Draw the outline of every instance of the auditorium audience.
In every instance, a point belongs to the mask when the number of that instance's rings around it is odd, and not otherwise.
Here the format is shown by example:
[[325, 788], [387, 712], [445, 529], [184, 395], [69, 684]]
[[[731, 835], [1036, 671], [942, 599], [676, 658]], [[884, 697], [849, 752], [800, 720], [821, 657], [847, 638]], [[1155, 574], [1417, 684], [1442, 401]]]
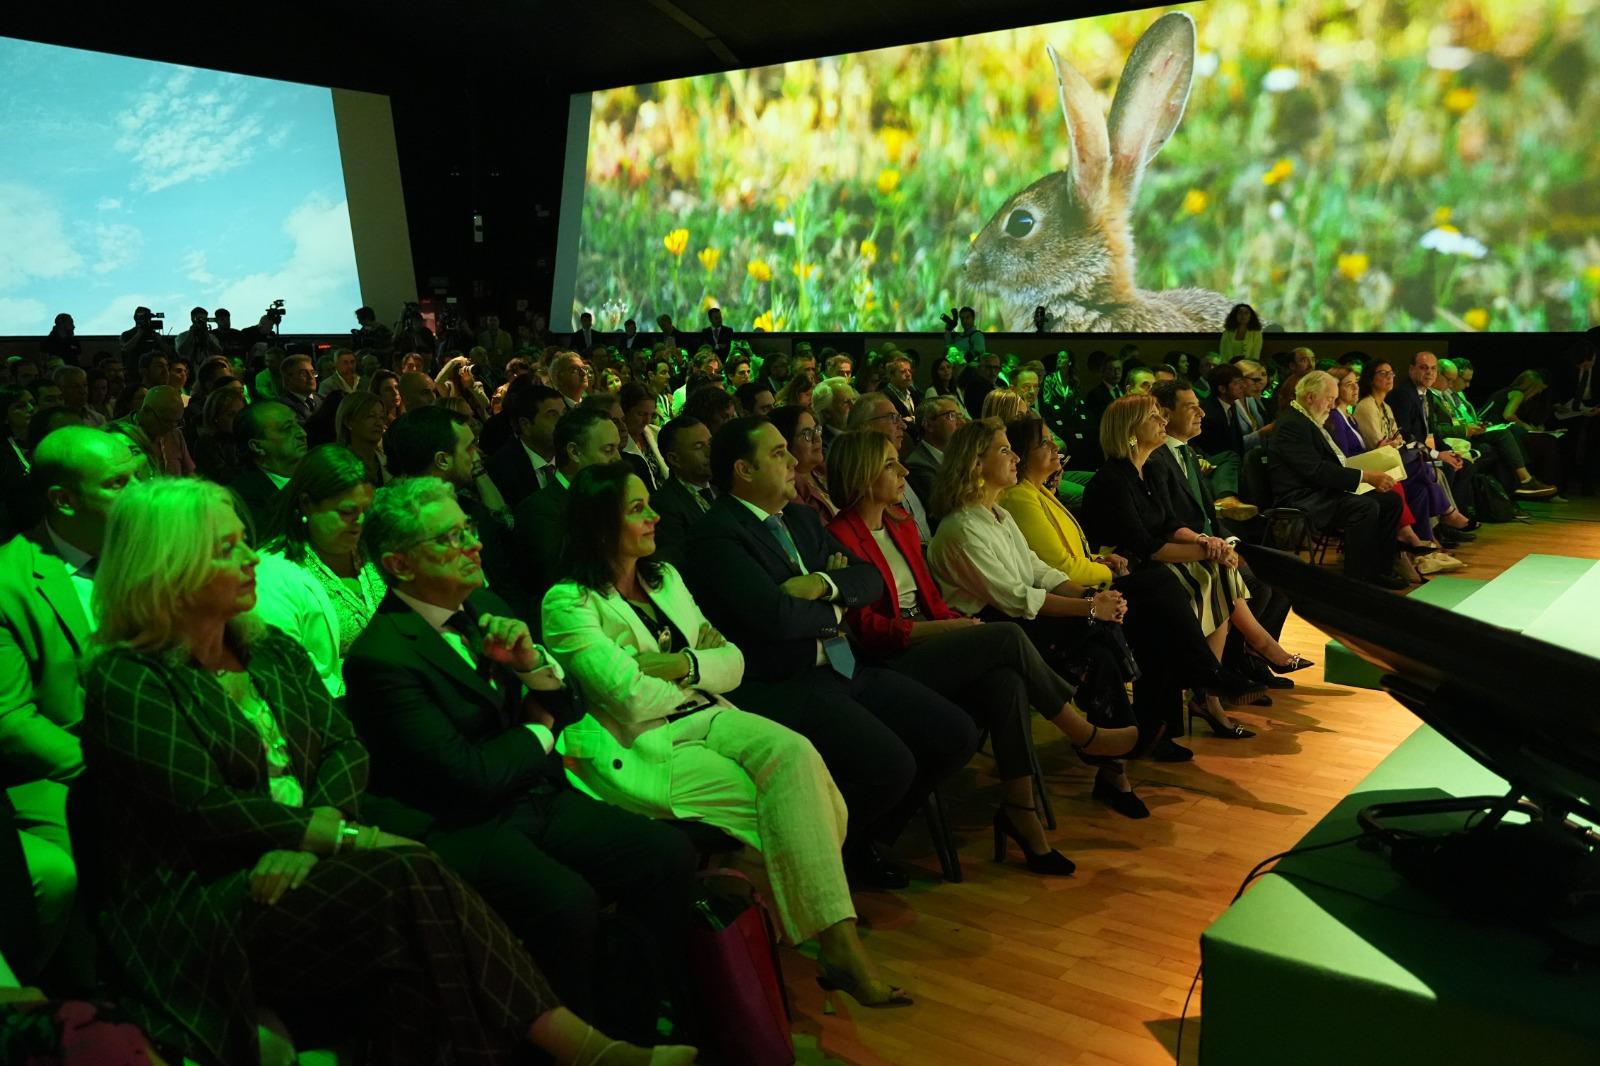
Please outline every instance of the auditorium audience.
[[734, 400], [721, 386], [713, 382], [695, 388], [689, 394], [679, 413], [693, 417], [707, 425], [713, 432], [731, 418], [735, 417]]
[[[620, 388], [618, 395], [623, 417], [622, 457], [634, 467], [635, 471], [645, 483], [649, 492], [653, 494], [665, 483], [667, 471], [657, 446], [657, 428], [652, 423], [656, 410], [655, 403], [648, 390], [637, 382], [629, 381]], [[770, 410], [770, 392], [766, 400], [757, 404], [765, 407], [763, 414]], [[740, 390], [751, 387], [748, 381]], [[763, 387], [756, 393], [767, 393]]]
[[433, 404], [436, 399], [436, 388], [433, 378], [423, 372], [402, 370], [398, 378], [397, 389], [400, 401], [398, 410], [403, 413], [419, 410]]
[[983, 420], [994, 419], [1005, 425], [1028, 414], [1030, 410], [1028, 402], [1022, 394], [1009, 388], [996, 388], [987, 395], [979, 418]]
[[239, 473], [240, 459], [234, 423], [247, 404], [240, 389], [216, 389], [209, 393], [201, 410], [193, 452], [196, 471], [199, 475], [220, 484], [229, 484]]
[[681, 566], [683, 549], [691, 526], [710, 508], [714, 491], [710, 484], [710, 431], [698, 420], [688, 416], [680, 416], [669, 421], [660, 429], [657, 440], [670, 475], [664, 484], [651, 497], [651, 506], [659, 518], [654, 533], [656, 556], [661, 562]]
[[858, 663], [842, 620], [844, 610], [877, 600], [883, 585], [874, 567], [845, 553], [811, 509], [794, 502], [794, 460], [780, 431], [769, 422], [746, 418], [726, 423], [711, 440], [711, 470], [718, 497], [690, 531], [684, 555], [684, 574], [698, 604], [718, 631], [737, 633], [745, 659], [745, 679], [729, 697], [736, 705], [780, 722], [809, 739], [824, 759], [851, 813], [845, 849], [846, 870], [857, 887], [904, 888], [908, 877], [877, 848], [893, 840], [933, 787], [964, 765], [976, 747], [977, 733], [968, 715], [942, 696], [894, 672]]
[[[1422, 449], [1408, 446], [1405, 436], [1399, 430], [1394, 413], [1386, 400], [1394, 390], [1395, 373], [1391, 363], [1379, 358], [1366, 363], [1358, 385], [1363, 395], [1353, 411], [1361, 447], [1346, 456], [1382, 447], [1398, 449], [1406, 475], [1400, 483], [1412, 521], [1408, 527], [1402, 514], [1402, 528], [1410, 528], [1420, 540], [1431, 541], [1436, 535], [1447, 538], [1452, 535], [1445, 530], [1463, 528], [1468, 522], [1447, 496], [1435, 470]], [[1329, 412], [1330, 434], [1344, 420], [1341, 412]]]
[[275, 537], [280, 530], [282, 499], [282, 490], [307, 451], [307, 436], [288, 405], [275, 401], [259, 401], [245, 407], [234, 418], [234, 436], [240, 462], [238, 471], [228, 485], [244, 503], [257, 543], [263, 543]]
[[626, 465], [614, 463], [582, 470], [570, 490], [570, 533], [561, 571], [567, 576], [544, 597], [544, 630], [551, 652], [586, 698], [587, 717], [563, 730], [562, 746], [574, 776], [598, 797], [650, 817], [707, 822], [762, 852], [783, 930], [795, 944], [816, 936], [824, 978], [869, 1006], [891, 1006], [910, 1001], [881, 979], [858, 937], [840, 851], [847, 821], [844, 802], [815, 749], [803, 737], [769, 720], [736, 708], [726, 697], [743, 679], [743, 655], [705, 619], [675, 568], [656, 559], [654, 531], [658, 521], [645, 485]]
[[[1424, 351], [1413, 356], [1408, 372], [1410, 382], [1394, 388], [1387, 396], [1404, 449], [1416, 451], [1418, 459], [1437, 463], [1435, 480], [1444, 486], [1452, 503], [1459, 509], [1453, 517], [1441, 515], [1448, 538], [1474, 531], [1478, 525], [1461, 512], [1476, 510], [1476, 488], [1472, 481], [1479, 465], [1469, 457], [1456, 453], [1447, 440], [1439, 438], [1433, 431], [1432, 412], [1428, 394], [1437, 375], [1437, 360], [1433, 353]], [[1496, 470], [1498, 455], [1485, 452], [1480, 457], [1487, 460], [1491, 475], [1510, 477], [1509, 472]], [[1416, 490], [1408, 489], [1408, 497], [1414, 501]]]
[[[905, 471], [888, 436], [860, 429], [841, 436], [828, 464], [845, 507], [827, 529], [846, 549], [876, 567], [884, 589], [877, 600], [850, 609], [846, 619], [865, 656], [950, 697], [989, 734], [1004, 789], [1004, 801], [993, 820], [997, 859], [1003, 858], [1006, 838], [1019, 843], [1030, 871], [1056, 875], [1072, 874], [1075, 865], [1050, 846], [1036, 811], [1030, 756], [1031, 705], [1088, 756], [1119, 755], [1132, 751], [1137, 739], [1121, 682], [1082, 662], [1075, 685], [1051, 668], [1024, 630], [1008, 620], [1014, 616], [983, 601], [974, 615], [987, 608], [987, 622], [949, 607], [923, 558], [923, 545], [915, 525], [899, 505]], [[1134, 817], [1148, 816], [1116, 762], [1102, 764], [1095, 795], [1117, 792], [1118, 809]], [[1082, 600], [1083, 610], [1101, 609], [1109, 622], [1121, 612], [1120, 596], [1108, 592], [1095, 608]], [[961, 576], [992, 572], [980, 545], [965, 567], [955, 564]], [[966, 544], [946, 536], [944, 563], [965, 552]], [[1093, 709], [1087, 722], [1073, 705], [1074, 699]], [[957, 583], [956, 595], [978, 591]]]
[[814, 399], [815, 377], [805, 369], [797, 367], [775, 397], [775, 407], [794, 406], [810, 408]]
[[828, 377], [818, 384], [813, 391], [811, 411], [819, 423], [822, 434], [822, 448], [825, 456], [833, 438], [845, 431], [852, 411], [859, 398], [859, 393], [845, 377]]
[[339, 348], [333, 354], [333, 372], [327, 375], [320, 383], [317, 390], [319, 394], [325, 397], [333, 391], [337, 390], [347, 394], [353, 393], [362, 388], [363, 383], [358, 372], [358, 359], [356, 351], [346, 348]]
[[103, 426], [109, 419], [90, 402], [88, 374], [83, 368], [75, 365], [63, 365], [52, 372], [52, 382], [60, 392], [60, 404], [77, 415], [83, 424], [92, 427]]
[[[125, 984], [124, 1006], [154, 1040], [202, 1062], [257, 1062], [256, 1005], [268, 1002], [289, 1021], [333, 1010], [354, 1062], [432, 1063], [447, 1055], [495, 1060], [531, 1042], [563, 1062], [594, 1061], [586, 1045], [611, 1043], [563, 1007], [500, 919], [429, 851], [360, 820], [367, 754], [293, 640], [253, 619], [256, 559], [228, 494], [205, 480], [157, 479], [124, 492], [111, 518], [95, 582], [96, 655], [87, 672], [83, 736], [86, 775], [93, 780], [87, 823], [76, 831], [94, 847], [102, 882], [94, 902], [106, 949]], [[618, 1048], [617, 1061], [646, 1062], [642, 1048]], [[671, 1061], [692, 1062], [692, 1049], [678, 1048]]]
[[[1325, 424], [1338, 398], [1338, 382], [1322, 371], [1311, 371], [1300, 380], [1295, 401], [1279, 417], [1277, 427], [1270, 439], [1268, 473], [1276, 505], [1303, 510], [1313, 529], [1344, 534], [1344, 569], [1347, 576], [1395, 591], [1409, 584], [1393, 572], [1402, 501], [1391, 492], [1396, 480], [1383, 472], [1361, 471], [1347, 467]], [[1365, 495], [1357, 494], [1363, 483], [1376, 490]]]
[[194, 474], [195, 465], [183, 436], [185, 409], [181, 392], [172, 385], [157, 385], [149, 388], [137, 412], [109, 423], [109, 429], [127, 438], [135, 449], [144, 454], [153, 474], [180, 477]]
[[[630, 1030], [653, 1028], [655, 999], [647, 996], [647, 1018], [636, 1013], [641, 996], [624, 990], [684, 965], [695, 857], [688, 839], [673, 828], [596, 801], [567, 784], [554, 741], [577, 714], [563, 687], [563, 673], [501, 599], [483, 588], [480, 541], [451, 484], [433, 479], [407, 479], [377, 492], [365, 526], [369, 553], [381, 566], [390, 591], [345, 658], [351, 718], [372, 756], [371, 791], [416, 824], [423, 839], [488, 899], [543, 967], [564, 1001], [589, 1014], [622, 1015]], [[615, 901], [630, 920], [632, 973], [600, 972], [602, 908]]]
[[811, 411], [799, 406], [787, 406], [775, 409], [770, 420], [783, 436], [788, 450], [795, 460], [794, 480], [795, 502], [814, 510], [825, 525], [838, 511], [828, 490], [825, 462], [819, 426]]
[[382, 399], [369, 392], [346, 393], [338, 404], [335, 422], [335, 442], [351, 451], [363, 463], [367, 482], [375, 488], [388, 482], [387, 459], [382, 446], [389, 422]]
[[526, 497], [515, 511], [513, 539], [517, 547], [519, 574], [518, 584], [531, 612], [528, 619], [537, 623], [537, 607], [545, 593], [559, 578], [557, 567], [567, 534], [567, 496], [571, 481], [578, 471], [589, 466], [617, 461], [620, 453], [620, 434], [614, 421], [604, 411], [590, 405], [569, 409], [557, 422], [554, 431], [555, 475], [538, 491]]
[[503, 409], [503, 416], [513, 431], [513, 438], [500, 446], [487, 460], [486, 469], [513, 511], [530, 496], [552, 482], [555, 476], [555, 426], [567, 409], [560, 393], [548, 386], [530, 383], [511, 392]]
[[317, 393], [317, 376], [315, 366], [311, 356], [303, 354], [290, 354], [283, 360], [279, 373], [279, 388], [276, 398], [289, 406], [302, 426], [306, 426], [311, 418], [323, 404], [325, 398]]
[[950, 439], [958, 428], [966, 424], [967, 419], [957, 400], [949, 396], [934, 396], [923, 400], [917, 410], [917, 418], [920, 428], [920, 438], [915, 445], [902, 455], [901, 461], [907, 468], [906, 481], [920, 501], [931, 501], [933, 484]]
[[281, 533], [262, 548], [258, 569], [257, 617], [292, 636], [304, 648], [331, 697], [343, 697], [342, 660], [382, 600], [384, 585], [381, 573], [362, 548], [363, 519], [372, 502], [374, 487], [360, 458], [340, 445], [323, 445], [310, 450], [284, 489], [285, 515]]
[[[850, 430], [867, 429], [887, 437], [898, 451], [903, 447], [907, 433], [905, 423], [887, 396], [881, 393], [868, 393], [863, 395], [852, 410], [849, 425]], [[923, 543], [928, 543], [932, 540], [934, 520], [930, 520], [927, 504], [907, 482], [900, 503], [916, 524]], [[933, 518], [939, 517], [936, 511]]]
[[368, 382], [368, 390], [379, 397], [384, 405], [387, 421], [391, 422], [406, 410], [400, 389], [400, 376], [393, 371], [381, 369], [374, 372]]
[[[1491, 394], [1482, 406], [1478, 417], [1487, 428], [1483, 438], [1485, 445], [1504, 433], [1512, 436], [1527, 464], [1514, 471], [1518, 480], [1514, 492], [1517, 497], [1529, 499], [1548, 499], [1556, 494], [1555, 484], [1563, 483], [1559, 440], [1543, 432], [1549, 396], [1544, 376], [1537, 370], [1524, 370], [1507, 386]], [[1545, 477], [1535, 477], [1528, 468], [1538, 466]]]

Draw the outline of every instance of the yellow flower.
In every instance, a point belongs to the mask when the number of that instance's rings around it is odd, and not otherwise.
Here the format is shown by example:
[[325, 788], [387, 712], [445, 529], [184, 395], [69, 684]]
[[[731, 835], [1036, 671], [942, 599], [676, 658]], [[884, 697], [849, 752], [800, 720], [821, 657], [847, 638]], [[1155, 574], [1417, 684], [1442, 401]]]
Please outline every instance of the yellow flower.
[[891, 163], [899, 163], [905, 148], [912, 138], [908, 130], [896, 127], [886, 127], [881, 129], [879, 135], [884, 147], [885, 153]]
[[1474, 106], [1476, 98], [1475, 90], [1465, 87], [1455, 87], [1448, 91], [1443, 98], [1443, 106], [1453, 114], [1460, 115], [1468, 111]]
[[1360, 253], [1339, 254], [1337, 261], [1337, 269], [1339, 274], [1352, 281], [1358, 281], [1365, 275], [1370, 266], [1370, 258], [1366, 254]]
[[748, 275], [759, 282], [769, 282], [773, 276], [770, 266], [763, 260], [757, 259], [749, 262], [747, 268]]
[[1489, 313], [1486, 309], [1479, 307], [1467, 310], [1462, 316], [1465, 323], [1475, 331], [1481, 331], [1487, 328], [1490, 318]]
[[869, 238], [863, 239], [860, 243], [859, 250], [860, 256], [869, 263], [874, 263], [878, 256], [878, 247], [875, 241]]
[[1600, 265], [1592, 265], [1585, 268], [1584, 273], [1585, 279], [1592, 285], [1600, 288]]
[[898, 170], [891, 168], [885, 168], [879, 172], [876, 181], [878, 191], [884, 195], [890, 194], [897, 188], [901, 176]]
[[817, 272], [818, 268], [816, 264], [798, 262], [793, 265], [792, 271], [796, 277], [803, 281], [811, 278]]
[[720, 303], [715, 296], [708, 294], [701, 300], [701, 311], [704, 312], [708, 311], [714, 307], [720, 307]]
[[664, 246], [674, 257], [681, 257], [687, 246], [689, 235], [688, 229], [680, 228], [668, 233], [663, 239]]
[[705, 270], [709, 273], [714, 271], [720, 259], [721, 254], [720, 250], [713, 247], [705, 247], [698, 254], [698, 259]]
[[1441, 224], [1438, 228], [1440, 231], [1453, 234], [1458, 234], [1461, 232], [1459, 228], [1450, 224]]
[[1433, 212], [1433, 219], [1436, 225], [1442, 226], [1450, 223], [1453, 215], [1453, 208], [1449, 206], [1440, 206]]
[[1279, 159], [1263, 176], [1263, 184], [1270, 186], [1278, 184], [1286, 179], [1293, 173], [1294, 167], [1292, 162], [1287, 159]]
[[770, 310], [761, 314], [754, 320], [752, 328], [769, 333], [782, 331], [786, 325], [786, 319], [779, 317], [775, 317], [774, 313]]
[[1182, 213], [1189, 215], [1197, 215], [1205, 210], [1209, 202], [1209, 197], [1205, 192], [1197, 189], [1191, 189], [1185, 194], [1182, 204]]

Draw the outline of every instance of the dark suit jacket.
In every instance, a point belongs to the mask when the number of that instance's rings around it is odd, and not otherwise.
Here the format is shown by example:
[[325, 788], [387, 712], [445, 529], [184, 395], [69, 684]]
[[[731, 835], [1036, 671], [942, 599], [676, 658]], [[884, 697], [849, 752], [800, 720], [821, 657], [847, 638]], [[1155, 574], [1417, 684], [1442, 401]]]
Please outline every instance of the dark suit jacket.
[[[1203, 476], [1199, 477], [1200, 497], [1196, 498], [1178, 459], [1164, 443], [1151, 456], [1146, 465], [1162, 467], [1165, 475], [1160, 483], [1166, 495], [1166, 509], [1186, 527], [1197, 532], [1205, 532], [1208, 516], [1213, 531], [1221, 534], [1215, 514], [1214, 497], [1209, 481]], [[1189, 447], [1194, 451], [1192, 442]]]
[[283, 490], [276, 486], [266, 474], [252, 464], [243, 467], [228, 485], [246, 505], [252, 519], [257, 544], [265, 543], [277, 534], [282, 520]]
[[691, 527], [706, 512], [687, 485], [675, 477], [670, 477], [664, 485], [653, 493], [650, 500], [651, 507], [658, 513], [659, 521], [655, 532], [656, 546], [655, 558], [674, 564], [681, 570], [684, 551]]
[[926, 442], [919, 442], [902, 457], [901, 461], [907, 468], [907, 480], [919, 500], [927, 504], [931, 503], [933, 483], [940, 467], [940, 463]]
[[1360, 471], [1345, 467], [1324, 438], [1319, 427], [1292, 406], [1279, 415], [1273, 433], [1268, 436], [1268, 475], [1277, 505], [1304, 510], [1312, 524], [1318, 528], [1327, 528], [1335, 522], [1335, 511], [1344, 496], [1354, 491], [1361, 481]]
[[995, 389], [996, 384], [983, 377], [970, 363], [962, 372], [956, 382], [956, 387], [962, 397], [963, 404], [972, 420], [981, 417], [983, 403], [988, 394]]
[[[426, 837], [498, 819], [508, 805], [537, 786], [565, 787], [559, 755], [545, 753], [537, 737], [522, 725], [524, 697], [521, 682], [501, 664], [490, 667], [494, 686], [471, 667], [420, 614], [391, 593], [386, 597], [343, 661], [351, 718], [372, 756], [372, 795], [399, 802], [434, 819], [431, 825], [394, 829], [406, 836], [408, 828]], [[508, 615], [506, 604], [486, 589], [470, 595], [464, 608], [471, 614]], [[563, 726], [570, 710], [566, 701], [541, 692], [541, 701]]]
[[70, 577], [42, 524], [0, 547], [0, 789], [36, 779], [71, 780], [82, 768], [82, 753], [77, 733], [83, 710], [83, 695], [79, 672], [91, 631]]
[[271, 798], [263, 745], [252, 723], [239, 713], [212, 674], [163, 655], [117, 649], [98, 657], [87, 675], [83, 739], [87, 776], [96, 799], [91, 826], [74, 819], [75, 837], [92, 843], [103, 882], [116, 888], [99, 898], [102, 945], [117, 963], [134, 999], [122, 1001], [156, 1041], [176, 1043], [192, 1059], [229, 1063], [258, 1061], [248, 962], [238, 931], [246, 908], [249, 873], [266, 850], [299, 848], [315, 806], [333, 806], [355, 820], [367, 772], [367, 754], [343, 713], [334, 705], [304, 649], [279, 630], [268, 627], [248, 648], [248, 674], [285, 734], [294, 774], [305, 784], [304, 807], [285, 807]]
[[566, 534], [568, 489], [553, 478], [544, 488], [529, 496], [515, 509], [513, 534], [517, 547], [519, 583], [535, 609], [530, 623], [537, 625], [538, 607], [544, 593], [558, 579], [557, 570]]
[[1152, 556], [1169, 542], [1173, 533], [1183, 525], [1167, 505], [1172, 494], [1166, 467], [1146, 462], [1142, 476], [1127, 459], [1109, 459], [1086, 486], [1083, 498], [1083, 525], [1091, 543], [1112, 545], [1136, 567], [1149, 564]]
[[[1429, 404], [1425, 401], [1408, 377], [1399, 381], [1386, 398], [1395, 416], [1397, 426], [1407, 442], [1424, 442], [1431, 431]], [[1435, 449], [1442, 451], [1450, 451], [1441, 434], [1436, 440]]]
[[533, 466], [520, 439], [513, 437], [493, 453], [485, 465], [486, 471], [508, 504], [513, 510], [541, 487]]
[[1228, 452], [1243, 453], [1243, 438], [1218, 397], [1212, 394], [1201, 401], [1203, 417], [1200, 433], [1190, 444], [1206, 456], [1214, 456]]
[[726, 354], [735, 338], [734, 330], [725, 323], [719, 330], [715, 331], [709, 326], [702, 330], [699, 335], [703, 342], [710, 345], [721, 354]]
[[[779, 585], [797, 574], [780, 544], [742, 502], [724, 493], [690, 530], [682, 573], [707, 618], [723, 633], [732, 634], [746, 656], [746, 677], [762, 681], [780, 681], [799, 675], [815, 665], [817, 641], [842, 634], [844, 629], [830, 602], [806, 601], [784, 594]], [[825, 571], [828, 556], [846, 551], [824, 528], [815, 510], [794, 502], [785, 507], [782, 515], [808, 571]], [[852, 556], [847, 568], [826, 572], [840, 591], [839, 606], [849, 609], [875, 601], [883, 592], [883, 584], [874, 566]]]

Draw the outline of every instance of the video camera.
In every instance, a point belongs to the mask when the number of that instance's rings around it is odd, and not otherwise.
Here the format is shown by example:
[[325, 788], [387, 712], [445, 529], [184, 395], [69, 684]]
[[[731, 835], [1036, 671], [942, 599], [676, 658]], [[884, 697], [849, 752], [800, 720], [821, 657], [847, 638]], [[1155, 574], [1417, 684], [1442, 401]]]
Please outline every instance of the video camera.
[[267, 307], [263, 313], [264, 317], [270, 318], [275, 326], [281, 323], [282, 318], [286, 315], [285, 302], [283, 299], [276, 299]]

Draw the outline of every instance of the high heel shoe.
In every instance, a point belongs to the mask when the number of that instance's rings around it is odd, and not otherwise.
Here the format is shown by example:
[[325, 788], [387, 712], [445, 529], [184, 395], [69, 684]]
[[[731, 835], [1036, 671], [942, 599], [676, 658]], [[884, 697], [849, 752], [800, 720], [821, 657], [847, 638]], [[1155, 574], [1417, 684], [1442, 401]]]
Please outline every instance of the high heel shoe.
[[1149, 726], [1142, 724], [1129, 727], [1107, 728], [1104, 732], [1109, 736], [1113, 734], [1134, 734], [1132, 743], [1126, 746], [1119, 746], [1114, 750], [1091, 751], [1102, 731], [1099, 726], [1093, 724], [1090, 736], [1083, 745], [1075, 745], [1074, 750], [1081, 756], [1087, 757], [1114, 758], [1126, 757], [1139, 758], [1152, 749], [1161, 739], [1165, 731], [1165, 724]]
[[1193, 734], [1192, 721], [1195, 716], [1204, 720], [1217, 738], [1233, 740], [1246, 739], [1256, 736], [1255, 732], [1235, 723], [1227, 725], [1200, 700], [1191, 698], [1188, 707], [1190, 713], [1189, 734]]
[[881, 996], [868, 996], [861, 990], [859, 982], [844, 971], [836, 968], [821, 957], [817, 959], [820, 972], [816, 979], [818, 986], [825, 991], [841, 991], [851, 996], [861, 1006], [874, 1009], [903, 1007], [913, 1005], [913, 999], [901, 989], [882, 982], [887, 993]]
[[1298, 654], [1291, 654], [1284, 663], [1276, 663], [1251, 649], [1251, 654], [1262, 660], [1273, 673], [1280, 675], [1288, 674], [1304, 669], [1315, 666], [1315, 662]]
[[1019, 810], [1032, 812], [1037, 809], [1032, 806], [1025, 807], [1009, 803], [1004, 803], [996, 810], [993, 824], [994, 832], [995, 862], [1004, 862], [1006, 855], [1008, 837], [1022, 849], [1027, 870], [1038, 874], [1054, 876], [1071, 876], [1075, 871], [1075, 864], [1055, 849], [1042, 853], [1033, 853], [1025, 839], [1016, 829], [1004, 811], [1008, 807]]
[[1104, 803], [1117, 813], [1134, 820], [1150, 817], [1149, 809], [1139, 797], [1131, 790], [1123, 791], [1113, 787], [1105, 777], [1097, 776], [1091, 793], [1094, 798]]

